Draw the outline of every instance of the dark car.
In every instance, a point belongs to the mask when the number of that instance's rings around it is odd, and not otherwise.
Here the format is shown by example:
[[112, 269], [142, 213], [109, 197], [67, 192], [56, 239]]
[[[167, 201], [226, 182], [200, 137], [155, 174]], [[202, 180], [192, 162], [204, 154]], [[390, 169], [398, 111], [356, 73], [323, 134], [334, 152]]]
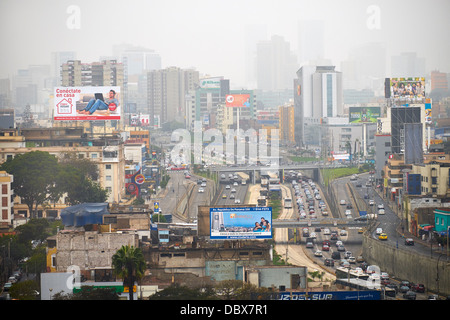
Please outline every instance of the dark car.
[[332, 254], [332, 259], [339, 260], [341, 259], [341, 255], [340, 252], [336, 251], [333, 251]]
[[405, 245], [408, 245], [413, 246], [414, 244], [414, 240], [410, 238], [406, 238], [405, 241]]
[[390, 284], [386, 284], [386, 287], [391, 289], [396, 291], [395, 292], [399, 291], [398, 290], [398, 286], [397, 285], [393, 283], [388, 283]]
[[409, 300], [416, 300], [416, 293], [412, 291], [407, 291], [407, 292], [403, 294], [403, 298]]
[[401, 280], [400, 286], [407, 286], [409, 288], [411, 287], [411, 283], [409, 281], [405, 280], [404, 280], [402, 282]]
[[416, 284], [412, 286], [411, 289], [412, 290], [416, 292], [424, 293], [425, 291], [425, 286], [422, 284]]
[[411, 290], [410, 289], [409, 287], [405, 285], [402, 285], [400, 286], [398, 291], [402, 293], [406, 293]]
[[326, 258], [324, 262], [325, 266], [329, 266], [333, 267], [334, 265], [334, 260], [332, 259]]

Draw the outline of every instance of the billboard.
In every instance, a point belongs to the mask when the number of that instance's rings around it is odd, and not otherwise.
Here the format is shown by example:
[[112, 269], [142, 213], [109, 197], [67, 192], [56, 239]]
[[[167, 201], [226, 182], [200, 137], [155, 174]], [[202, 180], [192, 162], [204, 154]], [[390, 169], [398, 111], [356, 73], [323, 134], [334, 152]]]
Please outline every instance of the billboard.
[[425, 98], [425, 77], [411, 77], [409, 78], [390, 78], [390, 98], [395, 99], [403, 100], [412, 99], [420, 99]]
[[224, 240], [231, 239], [272, 239], [272, 207], [225, 207], [223, 208], [210, 208], [210, 239]]
[[223, 76], [221, 77], [214, 77], [201, 79], [199, 84], [200, 88], [213, 89], [220, 89], [221, 85], [221, 80], [223, 80]]
[[249, 107], [250, 105], [250, 94], [228, 94], [230, 95], [226, 95], [226, 107]]
[[56, 87], [54, 90], [54, 120], [64, 120], [68, 121], [79, 120], [120, 120], [121, 111], [120, 96], [120, 87], [116, 86], [88, 86], [84, 87]]
[[379, 107], [349, 107], [349, 122], [352, 123], [377, 123], [377, 118], [381, 117], [381, 108]]

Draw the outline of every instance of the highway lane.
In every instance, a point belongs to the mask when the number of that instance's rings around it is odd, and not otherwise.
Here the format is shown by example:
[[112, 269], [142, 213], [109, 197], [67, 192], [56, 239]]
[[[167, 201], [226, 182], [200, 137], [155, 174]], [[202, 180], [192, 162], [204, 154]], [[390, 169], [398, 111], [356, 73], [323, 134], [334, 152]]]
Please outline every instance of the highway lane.
[[[385, 212], [385, 215], [377, 215], [377, 227], [381, 227], [383, 231], [387, 233], [388, 237], [387, 243], [392, 246], [405, 250], [409, 250], [418, 253], [418, 254], [432, 256], [437, 259], [441, 253], [436, 245], [432, 247], [428, 244], [424, 244], [420, 241], [415, 241], [414, 246], [405, 245], [405, 238], [402, 233], [401, 225], [404, 223], [397, 212], [397, 208], [391, 208], [388, 201], [382, 198], [379, 193], [375, 190], [375, 186], [368, 188], [357, 188], [359, 194], [361, 198], [364, 198], [364, 194], [369, 193], [369, 199], [364, 199], [368, 206], [369, 200], [373, 199], [375, 203], [373, 207], [374, 213], [378, 204], [383, 204]], [[369, 173], [359, 175], [359, 179], [363, 187], [369, 179]], [[379, 237], [375, 234], [376, 229], [372, 230], [372, 237], [377, 238]]]

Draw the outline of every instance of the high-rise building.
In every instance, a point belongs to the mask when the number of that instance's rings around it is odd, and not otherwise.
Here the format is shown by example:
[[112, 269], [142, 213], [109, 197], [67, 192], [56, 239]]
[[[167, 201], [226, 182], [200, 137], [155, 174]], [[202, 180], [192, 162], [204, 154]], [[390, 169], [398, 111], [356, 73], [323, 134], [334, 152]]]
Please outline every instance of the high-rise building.
[[324, 45], [324, 22], [320, 20], [301, 20], [298, 25], [298, 57], [300, 65], [315, 63], [320, 60], [324, 58], [325, 54]]
[[186, 109], [185, 98], [186, 94], [195, 89], [199, 82], [199, 72], [191, 69], [181, 69], [177, 67], [170, 67], [165, 69], [149, 71], [147, 74], [147, 93], [148, 109], [151, 121], [158, 117], [161, 124], [168, 122], [176, 121], [181, 123], [185, 123], [185, 113]]
[[425, 74], [425, 58], [418, 57], [416, 52], [404, 52], [397, 56], [391, 56], [391, 77], [423, 77]]
[[441, 90], [448, 90], [448, 77], [447, 73], [443, 73], [436, 70], [435, 70], [431, 72], [431, 91], [432, 91], [436, 89]]
[[76, 60], [76, 53], [72, 51], [65, 51], [63, 52], [52, 52], [51, 55], [51, 62], [50, 69], [51, 75], [54, 79], [54, 86], [58, 86], [61, 82], [61, 66], [71, 60]]
[[295, 143], [295, 123], [294, 114], [295, 110], [293, 105], [289, 106], [279, 106], [279, 127], [280, 133], [279, 135], [281, 140], [288, 144]]
[[256, 87], [257, 75], [256, 63], [257, 61], [257, 44], [258, 42], [267, 40], [267, 25], [247, 25], [245, 29], [245, 79], [247, 87]]
[[101, 62], [88, 63], [83, 63], [79, 60], [69, 60], [61, 66], [61, 81], [62, 86], [72, 87], [75, 86], [118, 86], [123, 87], [124, 83], [124, 75], [123, 64], [119, 63], [115, 60], [105, 60]]
[[316, 118], [337, 117], [343, 113], [343, 98], [342, 77], [342, 73], [335, 70], [335, 66], [316, 66], [316, 72], [312, 75], [313, 87], [313, 117]]
[[[335, 66], [318, 66], [304, 65], [297, 72], [297, 77], [294, 81], [294, 105], [295, 129], [296, 143], [300, 146], [305, 143], [306, 130], [310, 131], [320, 124], [323, 118], [340, 116], [343, 112], [343, 100], [342, 73], [335, 70]], [[310, 133], [308, 136], [318, 136]]]
[[298, 67], [297, 58], [291, 51], [289, 42], [285, 41], [283, 37], [275, 35], [268, 41], [262, 41], [257, 43], [257, 89], [262, 90], [279, 90], [291, 88], [292, 80], [295, 76], [295, 71]]

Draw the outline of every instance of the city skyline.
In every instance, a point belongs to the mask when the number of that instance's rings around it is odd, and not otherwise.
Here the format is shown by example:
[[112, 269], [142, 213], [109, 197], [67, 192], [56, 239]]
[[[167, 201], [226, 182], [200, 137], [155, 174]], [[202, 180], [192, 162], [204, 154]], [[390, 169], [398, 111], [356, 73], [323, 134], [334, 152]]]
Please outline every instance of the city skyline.
[[[127, 43], [150, 49], [161, 56], [163, 68], [174, 66], [182, 68], [194, 68], [201, 73], [229, 78], [232, 86], [246, 86], [246, 62], [245, 30], [250, 25], [267, 25], [267, 41], [274, 35], [282, 36], [289, 43], [292, 51], [298, 53], [299, 47], [299, 22], [304, 21], [323, 21], [324, 57], [340, 70], [342, 61], [347, 60], [355, 47], [368, 43], [383, 43], [386, 47], [386, 64], [390, 65], [391, 57], [406, 52], [416, 52], [418, 57], [425, 59], [426, 72], [437, 70], [450, 73], [450, 46], [446, 41], [450, 28], [450, 22], [445, 16], [450, 10], [450, 3], [445, 0], [432, 0], [426, 4], [416, 1], [356, 1], [352, 0], [332, 1], [324, 0], [312, 2], [299, 0], [265, 1], [248, 0], [239, 2], [233, 0], [225, 2], [213, 0], [178, 1], [151, 1], [131, 0], [121, 7], [122, 1], [53, 1], [45, 0], [37, 2], [4, 0], [0, 5], [0, 38], [5, 45], [0, 54], [0, 78], [12, 77], [19, 69], [24, 69], [32, 65], [51, 64], [51, 52], [74, 51], [78, 59], [84, 62], [98, 61], [102, 57], [112, 55], [113, 46]], [[390, 76], [390, 68], [386, 69], [386, 77]]]

